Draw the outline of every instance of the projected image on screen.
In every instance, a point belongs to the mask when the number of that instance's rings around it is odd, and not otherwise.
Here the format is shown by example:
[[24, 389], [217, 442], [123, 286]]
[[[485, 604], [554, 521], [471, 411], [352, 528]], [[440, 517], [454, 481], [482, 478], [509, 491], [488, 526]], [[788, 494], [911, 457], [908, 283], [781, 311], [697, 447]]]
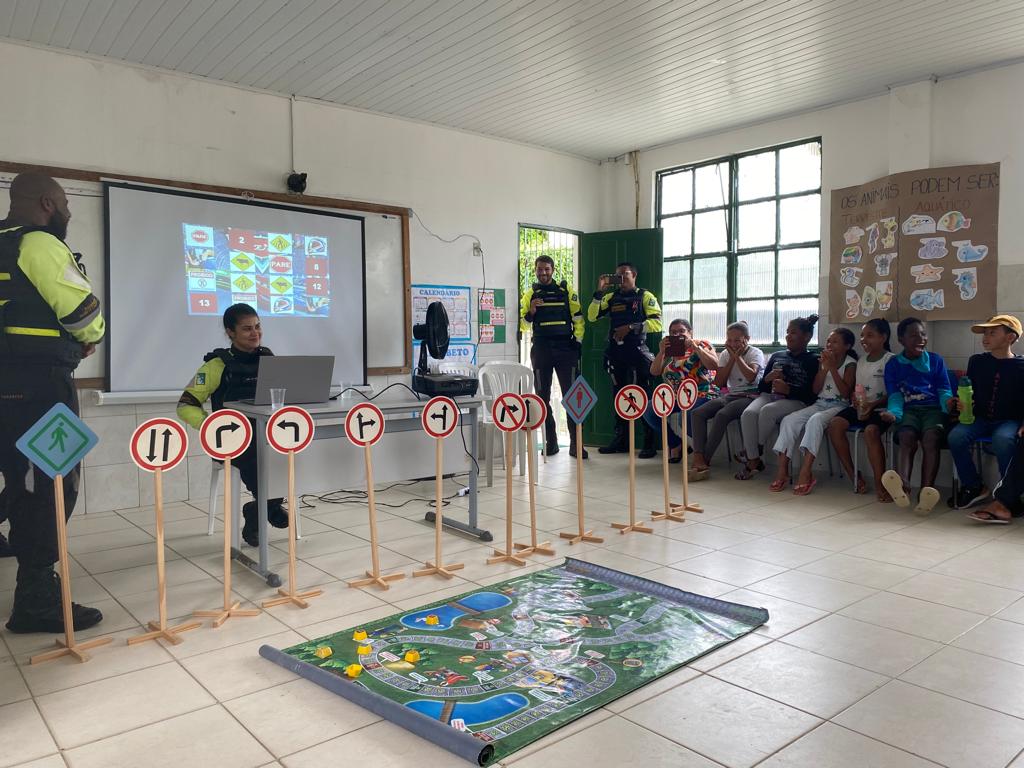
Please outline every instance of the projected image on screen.
[[262, 314], [285, 317], [328, 317], [330, 306], [330, 245], [326, 236], [292, 233], [282, 233], [188, 223], [182, 223], [188, 311], [189, 315], [220, 315], [233, 303], [248, 303]]

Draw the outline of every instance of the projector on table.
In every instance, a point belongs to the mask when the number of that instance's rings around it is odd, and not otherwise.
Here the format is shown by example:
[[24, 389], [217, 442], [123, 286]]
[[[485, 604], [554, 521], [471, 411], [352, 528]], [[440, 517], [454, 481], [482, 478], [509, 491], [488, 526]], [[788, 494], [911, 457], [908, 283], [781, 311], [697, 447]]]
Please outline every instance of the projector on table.
[[428, 305], [424, 323], [415, 325], [413, 329], [414, 339], [421, 341], [418, 364], [412, 375], [412, 388], [415, 392], [431, 396], [443, 395], [451, 397], [476, 395], [479, 382], [474, 377], [455, 374], [439, 373], [430, 373], [428, 367], [428, 354], [436, 360], [443, 359], [447, 353], [449, 344], [448, 321], [447, 313], [442, 302], [435, 301]]

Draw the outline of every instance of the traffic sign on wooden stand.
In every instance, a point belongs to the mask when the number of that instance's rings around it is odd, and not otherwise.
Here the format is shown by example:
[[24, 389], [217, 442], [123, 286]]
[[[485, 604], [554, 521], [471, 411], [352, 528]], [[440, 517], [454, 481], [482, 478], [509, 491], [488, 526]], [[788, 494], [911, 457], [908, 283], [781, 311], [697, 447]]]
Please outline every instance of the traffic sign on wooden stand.
[[374, 584], [384, 590], [389, 589], [389, 582], [405, 578], [405, 573], [381, 574], [378, 549], [374, 483], [371, 447], [380, 440], [385, 430], [385, 417], [378, 407], [369, 401], [353, 406], [346, 415], [345, 424], [345, 431], [348, 438], [354, 445], [364, 448], [364, 457], [367, 488], [368, 511], [371, 540], [371, 558], [372, 570], [366, 572], [366, 578], [349, 581], [347, 585], [354, 588]]
[[200, 427], [200, 442], [205, 452], [213, 458], [224, 462], [223, 478], [224, 482], [223, 607], [218, 610], [195, 611], [193, 616], [213, 618], [212, 626], [219, 629], [229, 618], [258, 616], [261, 611], [250, 609], [240, 609], [240, 602], [232, 600], [231, 589], [231, 540], [232, 530], [231, 460], [245, 452], [252, 440], [252, 427], [246, 415], [232, 409], [222, 409], [208, 415]]
[[[687, 429], [688, 413], [695, 405], [698, 398], [698, 385], [693, 379], [687, 378], [680, 383], [677, 392], [677, 402], [682, 414], [682, 434], [685, 447], [687, 438]], [[669, 519], [678, 520], [684, 516], [686, 511], [702, 513], [704, 509], [698, 504], [690, 503], [688, 496], [688, 463], [684, 449], [682, 465], [682, 474], [683, 504], [672, 504], [673, 509], [682, 510], [683, 515], [673, 517]]]
[[519, 394], [508, 392], [496, 395], [491, 410], [494, 426], [505, 433], [504, 445], [506, 492], [506, 546], [504, 550], [494, 549], [494, 555], [486, 560], [488, 564], [510, 562], [521, 567], [527, 562], [516, 554], [512, 542], [512, 516], [513, 434], [522, 429], [527, 417], [527, 410], [525, 402]]
[[577, 472], [576, 471], [578, 532], [561, 532], [558, 536], [569, 540], [570, 546], [581, 542], [602, 543], [605, 539], [593, 535], [593, 530], [586, 530], [585, 523], [583, 486], [583, 455], [584, 451], [582, 431], [582, 423], [597, 404], [597, 396], [593, 389], [581, 374], [563, 395], [562, 403], [563, 407], [575, 423]]
[[528, 452], [528, 477], [529, 493], [531, 540], [530, 544], [522, 543], [513, 544], [518, 553], [522, 558], [535, 553], [552, 556], [556, 553], [550, 546], [550, 540], [538, 544], [536, 514], [536, 454], [532, 446], [532, 438], [529, 434], [539, 428], [545, 423], [547, 416], [547, 408], [542, 398], [534, 393], [527, 393], [522, 396], [526, 406], [527, 415], [522, 428], [527, 431], [531, 448]]
[[451, 572], [465, 568], [464, 563], [444, 564], [442, 556], [443, 498], [443, 440], [452, 434], [459, 424], [459, 408], [453, 400], [444, 396], [437, 396], [428, 401], [421, 412], [421, 423], [425, 432], [435, 440], [435, 551], [434, 560], [425, 562], [426, 568], [413, 572], [413, 578], [437, 574], [449, 579], [455, 575]]
[[635, 462], [636, 464], [634, 422], [642, 417], [648, 406], [648, 397], [646, 391], [638, 385], [632, 384], [623, 387], [615, 394], [614, 405], [616, 413], [628, 422], [629, 468], [629, 523], [611, 523], [612, 527], [619, 530], [620, 534], [624, 534], [634, 531], [646, 533], [652, 533], [653, 529], [645, 524], [637, 521], [635, 500], [636, 482]]
[[79, 662], [86, 662], [91, 657], [84, 651], [111, 642], [111, 637], [100, 637], [80, 643], [75, 641], [72, 611], [72, 603], [63, 480], [98, 442], [98, 438], [72, 410], [62, 403], [57, 403], [26, 431], [16, 443], [17, 449], [29, 459], [33, 465], [53, 480], [58, 553], [61, 575], [61, 596], [64, 638], [56, 640], [57, 649], [30, 657], [30, 664], [41, 663], [72, 654]]
[[266, 600], [262, 603], [262, 607], [267, 608], [286, 603], [290, 603], [301, 608], [309, 608], [308, 599], [321, 595], [323, 591], [319, 589], [297, 592], [296, 561], [296, 521], [297, 499], [295, 491], [295, 455], [306, 449], [314, 438], [314, 422], [308, 411], [296, 406], [286, 406], [276, 410], [267, 422], [266, 435], [268, 443], [274, 450], [287, 456], [288, 484], [288, 514], [289, 574], [288, 589], [278, 588], [279, 597]]
[[670, 483], [668, 437], [668, 417], [676, 407], [676, 393], [671, 385], [663, 382], [657, 385], [652, 393], [651, 406], [654, 412], [661, 420], [663, 482], [664, 506], [663, 511], [651, 511], [653, 521], [668, 520], [684, 522], [686, 518], [681, 514], [673, 511], [673, 506], [670, 500]]
[[126, 639], [130, 645], [161, 638], [175, 645], [183, 642], [180, 633], [200, 627], [202, 622], [190, 622], [168, 627], [167, 622], [165, 556], [162, 480], [163, 473], [177, 466], [185, 457], [188, 447], [188, 438], [184, 427], [175, 420], [164, 418], [152, 418], [137, 427], [130, 440], [130, 454], [135, 464], [145, 471], [154, 473], [155, 531], [157, 555], [157, 581], [158, 621], [148, 623], [149, 632]]

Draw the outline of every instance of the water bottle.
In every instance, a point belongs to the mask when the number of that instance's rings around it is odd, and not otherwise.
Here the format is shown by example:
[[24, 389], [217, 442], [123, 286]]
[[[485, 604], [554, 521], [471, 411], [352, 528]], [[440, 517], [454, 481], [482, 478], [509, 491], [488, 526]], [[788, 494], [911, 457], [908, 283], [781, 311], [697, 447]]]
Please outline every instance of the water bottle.
[[960, 378], [957, 393], [957, 398], [962, 405], [962, 409], [959, 414], [959, 423], [966, 425], [974, 424], [975, 419], [973, 411], [973, 389], [971, 380], [965, 376]]
[[[784, 372], [784, 365], [782, 361], [777, 360], [773, 363], [772, 370], [774, 372]], [[772, 400], [778, 401], [779, 400], [785, 399], [785, 395], [773, 393], [771, 395]]]
[[867, 402], [866, 401], [866, 390], [863, 384], [856, 384], [854, 392], [854, 404], [859, 419], [863, 420], [864, 419]]

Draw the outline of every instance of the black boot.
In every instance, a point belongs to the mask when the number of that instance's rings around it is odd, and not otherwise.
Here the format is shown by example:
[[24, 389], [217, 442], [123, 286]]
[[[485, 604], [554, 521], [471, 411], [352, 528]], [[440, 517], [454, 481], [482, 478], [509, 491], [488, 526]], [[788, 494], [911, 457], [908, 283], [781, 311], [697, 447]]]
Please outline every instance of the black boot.
[[[65, 631], [62, 605], [60, 576], [49, 566], [31, 566], [19, 565], [12, 613], [5, 627], [13, 633], [61, 633]], [[72, 603], [72, 619], [75, 631], [85, 630], [99, 623], [103, 617], [99, 610]]]
[[624, 453], [628, 451], [628, 445], [625, 433], [625, 429], [621, 423], [621, 420], [617, 419], [616, 423], [614, 436], [611, 442], [607, 445], [599, 448], [599, 453], [603, 454]]
[[257, 519], [257, 510], [255, 501], [251, 501], [244, 504], [242, 508], [244, 523], [241, 535], [244, 542], [250, 546], [255, 547], [259, 546], [259, 535]]
[[0, 558], [11, 557], [15, 554], [14, 553], [9, 543], [2, 533], [0, 536]]
[[[644, 447], [638, 454], [638, 458], [645, 459], [653, 458], [657, 455], [656, 442], [656, 435], [645, 423], [642, 428], [644, 429]], [[663, 450], [668, 448], [663, 446]]]
[[268, 503], [268, 521], [274, 528], [287, 528], [289, 523], [288, 513], [283, 507], [283, 498], [277, 498], [275, 499], [270, 499]]
[[[570, 444], [569, 453], [572, 458], [577, 458], [577, 447], [574, 441], [573, 443]], [[585, 448], [583, 448], [582, 455], [582, 459], [586, 460], [589, 458], [589, 454]]]

